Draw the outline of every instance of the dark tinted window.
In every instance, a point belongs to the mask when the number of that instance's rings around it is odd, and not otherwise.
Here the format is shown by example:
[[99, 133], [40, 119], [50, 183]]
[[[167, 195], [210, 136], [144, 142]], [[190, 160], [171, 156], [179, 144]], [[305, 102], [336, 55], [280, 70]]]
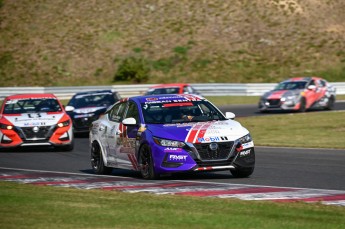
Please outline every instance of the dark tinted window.
[[124, 102], [117, 104], [108, 112], [108, 116], [109, 120], [116, 122], [121, 122], [122, 120], [123, 115], [126, 107], [126, 103]]
[[74, 96], [69, 102], [68, 105], [76, 108], [91, 107], [100, 106], [107, 107], [113, 104], [118, 101], [117, 95], [109, 92], [99, 92], [101, 93], [86, 94], [82, 94]]
[[52, 98], [30, 98], [28, 99], [23, 99], [7, 100], [4, 109], [4, 114], [29, 113], [38, 112], [57, 112], [62, 110], [60, 105], [56, 99]]
[[147, 90], [149, 91], [145, 94], [148, 95], [165, 94], [179, 94], [179, 88], [177, 87], [173, 87], [169, 88], [158, 88]]
[[225, 118], [213, 105], [206, 101], [190, 101], [186, 102], [166, 103], [145, 103], [141, 104], [142, 109], [144, 117], [146, 123], [151, 124], [173, 123], [192, 122], [199, 122], [215, 120], [225, 120]]
[[307, 82], [305, 81], [292, 81], [290, 82], [283, 82], [279, 84], [278, 85], [275, 89], [276, 90], [287, 90], [304, 89], [306, 86]]
[[125, 118], [129, 118], [130, 117], [135, 118], [137, 123], [139, 123], [139, 112], [137, 107], [135, 103], [133, 102], [129, 102], [129, 104], [127, 112]]

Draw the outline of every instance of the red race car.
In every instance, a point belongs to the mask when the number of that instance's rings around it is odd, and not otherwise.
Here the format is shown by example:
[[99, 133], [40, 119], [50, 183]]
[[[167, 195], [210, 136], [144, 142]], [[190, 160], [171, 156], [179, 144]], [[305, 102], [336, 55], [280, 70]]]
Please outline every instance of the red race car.
[[57, 98], [52, 94], [18, 94], [6, 97], [2, 104], [0, 111], [0, 149], [3, 149], [16, 147], [39, 146], [53, 146], [68, 151], [72, 150], [74, 146], [72, 124], [70, 117], [66, 113], [63, 107]]
[[153, 86], [149, 88], [145, 95], [149, 95], [168, 94], [199, 94], [190, 84], [182, 83], [178, 83], [174, 84], [162, 84]]
[[296, 77], [281, 82], [271, 91], [267, 92], [261, 97], [259, 102], [258, 107], [261, 112], [264, 112], [272, 110], [287, 110], [304, 112], [305, 110], [313, 108], [321, 108], [329, 110], [333, 108], [336, 98], [336, 91], [335, 87], [330, 84], [324, 79], [317, 77]]

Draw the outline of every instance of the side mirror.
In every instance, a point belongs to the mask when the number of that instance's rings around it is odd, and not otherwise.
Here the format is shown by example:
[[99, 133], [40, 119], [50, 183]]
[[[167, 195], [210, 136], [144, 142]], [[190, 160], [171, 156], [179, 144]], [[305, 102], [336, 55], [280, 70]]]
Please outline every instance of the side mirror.
[[235, 114], [231, 112], [226, 112], [225, 115], [227, 119], [232, 119], [232, 121], [235, 117]]
[[306, 88], [309, 90], [315, 90], [316, 88], [316, 86], [314, 85], [310, 85]]
[[74, 110], [75, 108], [72, 106], [66, 106], [65, 109], [65, 111], [69, 112]]
[[131, 117], [129, 118], [127, 118], [122, 121], [123, 124], [127, 126], [128, 124], [128, 126], [132, 126], [137, 124], [135, 119]]

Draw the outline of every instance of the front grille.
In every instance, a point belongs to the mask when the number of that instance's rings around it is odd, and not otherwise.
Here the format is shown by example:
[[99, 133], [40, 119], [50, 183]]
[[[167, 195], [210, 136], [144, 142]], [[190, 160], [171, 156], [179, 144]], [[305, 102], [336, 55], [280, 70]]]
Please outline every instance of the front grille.
[[202, 161], [219, 160], [227, 160], [230, 156], [234, 143], [235, 142], [217, 142], [218, 146], [217, 150], [211, 150], [209, 146], [211, 144], [209, 143], [198, 143], [194, 144], [194, 146], [196, 149], [198, 153], [200, 158]]
[[226, 166], [231, 165], [234, 157], [232, 157], [228, 160], [214, 161], [205, 161], [195, 160], [198, 166], [201, 167], [218, 166]]
[[49, 139], [52, 133], [51, 129], [52, 131], [53, 126], [41, 126], [37, 127], [24, 127], [18, 129], [23, 133], [19, 135], [25, 140], [36, 139]]
[[270, 102], [269, 103], [269, 106], [276, 107], [280, 105], [280, 99], [270, 99], [266, 101]]
[[93, 117], [83, 118], [76, 118], [73, 120], [74, 126], [74, 127], [78, 129], [79, 128], [89, 128], [92, 122], [96, 120], [98, 118], [94, 116]]

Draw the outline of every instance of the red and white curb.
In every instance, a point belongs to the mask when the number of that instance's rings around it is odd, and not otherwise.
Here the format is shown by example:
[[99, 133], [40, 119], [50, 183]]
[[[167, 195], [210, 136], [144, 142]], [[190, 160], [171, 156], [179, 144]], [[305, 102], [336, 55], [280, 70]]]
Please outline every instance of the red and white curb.
[[345, 190], [339, 190], [310, 189], [300, 188], [263, 186], [253, 185], [233, 184], [193, 181], [169, 180], [163, 180], [149, 181], [132, 178], [113, 176], [102, 176], [87, 174], [66, 173], [58, 172], [52, 172], [33, 170], [28, 170], [5, 168], [0, 168], [0, 181], [10, 181], [14, 182], [38, 185], [44, 185], [82, 189], [91, 189], [114, 190], [133, 193], [141, 192], [145, 192], [157, 194], [168, 194], [190, 196], [228, 198], [237, 198], [243, 200], [264, 200], [278, 202], [317, 202], [328, 205], [332, 205], [345, 206]]

